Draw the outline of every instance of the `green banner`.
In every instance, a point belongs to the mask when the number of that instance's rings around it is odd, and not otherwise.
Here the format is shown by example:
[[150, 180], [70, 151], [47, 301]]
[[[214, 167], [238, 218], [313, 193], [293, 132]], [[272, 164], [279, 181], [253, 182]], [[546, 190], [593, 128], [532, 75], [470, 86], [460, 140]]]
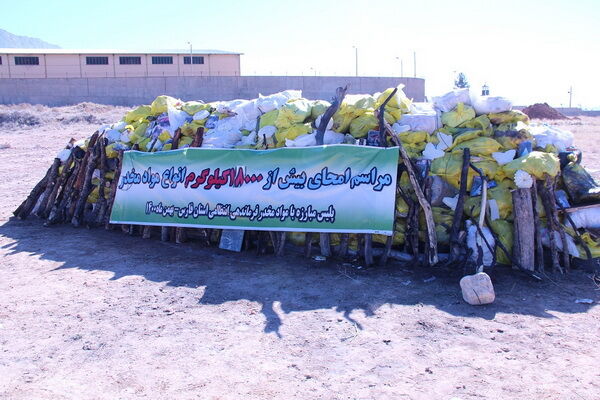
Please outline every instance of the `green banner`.
[[123, 164], [111, 216], [111, 223], [232, 229], [315, 232], [376, 233], [391, 235], [393, 230], [398, 152], [398, 148], [383, 148], [348, 145], [333, 145], [302, 148], [283, 148], [270, 150], [220, 149], [189, 148], [171, 151], [152, 153], [129, 151], [124, 153]]

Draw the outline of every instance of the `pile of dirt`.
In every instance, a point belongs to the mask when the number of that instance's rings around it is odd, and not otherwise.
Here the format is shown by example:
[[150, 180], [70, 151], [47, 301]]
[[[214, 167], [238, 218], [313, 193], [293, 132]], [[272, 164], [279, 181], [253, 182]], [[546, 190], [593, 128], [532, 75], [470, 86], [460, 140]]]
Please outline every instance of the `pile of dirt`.
[[546, 103], [536, 103], [525, 108], [521, 111], [526, 114], [532, 119], [550, 119], [554, 120], [561, 119], [569, 119], [567, 117]]

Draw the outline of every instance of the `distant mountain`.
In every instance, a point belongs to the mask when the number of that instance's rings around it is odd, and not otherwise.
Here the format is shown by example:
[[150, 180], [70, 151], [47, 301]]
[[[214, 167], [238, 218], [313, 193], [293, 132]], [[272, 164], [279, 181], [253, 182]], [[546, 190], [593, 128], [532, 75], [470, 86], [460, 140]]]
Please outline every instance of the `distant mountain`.
[[0, 48], [60, 48], [60, 46], [48, 43], [40, 39], [26, 36], [15, 35], [5, 30], [0, 29]]

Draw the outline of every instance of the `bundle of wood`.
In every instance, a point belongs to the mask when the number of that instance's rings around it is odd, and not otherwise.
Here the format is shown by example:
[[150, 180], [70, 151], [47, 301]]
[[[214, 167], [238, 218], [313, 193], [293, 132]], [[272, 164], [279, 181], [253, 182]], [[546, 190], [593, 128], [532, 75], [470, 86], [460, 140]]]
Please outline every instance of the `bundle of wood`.
[[[600, 240], [571, 219], [568, 208], [557, 194], [557, 186], [567, 187], [568, 194], [583, 193], [577, 185], [569, 189], [573, 179], [563, 181], [563, 176], [582, 175], [577, 159], [571, 154], [550, 144], [545, 149], [535, 148], [535, 138], [528, 132], [526, 115], [513, 111], [477, 115], [473, 109], [462, 103], [450, 105], [452, 96], [444, 96], [444, 104], [414, 109], [397, 88], [380, 94], [346, 101], [346, 88], [338, 88], [331, 102], [312, 102], [312, 110], [306, 111], [299, 105], [287, 106], [298, 101], [298, 96], [274, 105], [276, 131], [291, 135], [289, 126], [311, 125], [314, 131], [304, 134], [312, 145], [327, 144], [328, 135], [339, 134], [348, 142], [363, 145], [368, 132], [379, 132], [379, 146], [397, 146], [400, 157], [396, 193], [396, 211], [393, 236], [342, 234], [337, 235], [305, 233], [302, 238], [305, 256], [312, 257], [315, 243], [322, 257], [361, 257], [367, 265], [385, 264], [390, 257], [408, 263], [441, 266], [475, 272], [499, 263], [509, 264], [533, 277], [543, 271], [547, 263], [553, 271], [568, 271], [572, 257], [590, 259], [600, 254]], [[218, 134], [254, 135], [256, 151], [285, 143], [255, 137], [268, 115], [258, 112], [252, 133], [245, 129], [249, 124], [239, 118], [242, 113], [247, 119], [255, 110], [246, 103], [210, 104], [172, 101], [162, 96], [150, 106], [139, 107], [127, 114], [121, 122], [102, 128], [84, 141], [71, 141], [13, 215], [23, 220], [32, 213], [45, 220], [45, 225], [64, 223], [80, 226], [115, 228], [108, 222], [120, 176], [123, 150], [166, 151], [186, 147], [235, 147], [248, 148], [248, 144], [214, 141]], [[161, 240], [180, 243], [190, 239], [200, 239], [207, 244], [216, 244], [222, 235], [219, 229], [121, 226], [123, 231], [147, 239], [159, 231]], [[243, 241], [244, 248], [282, 256], [291, 233], [246, 231]], [[589, 202], [594, 182], [585, 182], [587, 188], [581, 196]], [[358, 118], [371, 124], [365, 132], [358, 128]], [[286, 135], [286, 143], [297, 146], [299, 136], [291, 139]], [[559, 165], [559, 152], [565, 160]]]

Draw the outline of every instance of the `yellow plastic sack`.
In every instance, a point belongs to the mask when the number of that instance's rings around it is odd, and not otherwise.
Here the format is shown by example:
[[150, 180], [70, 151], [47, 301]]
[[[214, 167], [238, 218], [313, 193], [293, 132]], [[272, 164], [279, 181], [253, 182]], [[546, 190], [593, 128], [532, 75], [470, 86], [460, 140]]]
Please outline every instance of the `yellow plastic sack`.
[[138, 143], [140, 151], [144, 151], [146, 152], [149, 150], [148, 147], [151, 143], [151, 139], [149, 138], [144, 138]]
[[165, 142], [170, 139], [171, 139], [171, 135], [169, 131], [165, 130], [158, 136], [158, 140], [162, 141], [160, 142]]
[[403, 114], [401, 109], [394, 108], [392, 107], [386, 106], [385, 111], [385, 117], [386, 121], [390, 124], [392, 124], [396, 122], [401, 119]]
[[187, 113], [192, 116], [198, 112], [204, 110], [210, 110], [211, 106], [208, 104], [204, 103], [200, 101], [187, 101], [189, 102], [186, 102], [182, 105], [181, 109]]
[[107, 158], [117, 158], [118, 154], [118, 153], [114, 148], [116, 144], [117, 143], [113, 143], [111, 144], [106, 146], [105, 149], [105, 153]]
[[496, 129], [494, 133], [494, 139], [500, 143], [504, 149], [517, 149], [519, 144], [525, 141], [530, 141], [534, 144], [534, 139], [532, 135], [526, 129], [501, 131]]
[[378, 121], [373, 112], [371, 111], [352, 120], [350, 127], [350, 134], [355, 138], [361, 138], [365, 137], [370, 130], [375, 130], [378, 126]]
[[291, 100], [280, 108], [274, 125], [279, 129], [285, 129], [290, 127], [294, 124], [304, 123], [310, 116], [312, 108], [311, 106], [311, 102], [305, 99], [294, 99], [296, 100]]
[[289, 139], [291, 140], [295, 139], [299, 136], [308, 133], [312, 131], [312, 128], [310, 124], [295, 124], [290, 127], [285, 129], [278, 130], [275, 134], [276, 142], [277, 142], [276, 147], [281, 147], [285, 146], [285, 139]]
[[132, 123], [141, 119], [145, 119], [152, 114], [151, 110], [151, 106], [147, 105], [142, 105], [144, 106], [140, 106], [126, 114], [123, 120], [128, 123]]
[[157, 116], [168, 111], [168, 106], [174, 107], [182, 103], [181, 101], [169, 96], [161, 95], [156, 98], [151, 104], [151, 115]]
[[452, 148], [451, 152], [460, 152], [462, 155], [463, 149], [468, 148], [470, 149], [472, 155], [483, 156], [488, 156], [495, 152], [499, 151], [501, 147], [500, 143], [491, 138], [487, 137], [479, 137], [463, 142]]
[[[402, 90], [404, 86], [403, 84], [399, 85], [396, 93], [390, 100], [385, 107], [390, 107], [398, 109], [405, 113], [409, 113], [412, 102], [406, 95]], [[388, 88], [377, 97], [375, 108], [380, 107], [383, 103], [391, 94], [394, 88]]]
[[509, 111], [498, 113], [492, 113], [487, 115], [492, 123], [497, 125], [511, 123], [516, 123], [520, 121], [527, 124], [529, 123], [529, 117], [522, 112], [517, 110]]
[[451, 149], [455, 146], [456, 146], [464, 142], [469, 141], [478, 137], [482, 136], [484, 132], [481, 130], [466, 130], [454, 137], [452, 146], [449, 148]]
[[442, 114], [441, 120], [443, 124], [453, 128], [457, 127], [465, 122], [475, 118], [475, 110], [471, 107], [462, 103], [458, 103], [458, 105], [452, 111], [443, 113]]
[[194, 120], [190, 122], [187, 122], [183, 125], [181, 127], [181, 134], [185, 136], [195, 137], [198, 128], [204, 126], [205, 120]]
[[[500, 241], [512, 256], [513, 242], [513, 225], [512, 223], [502, 219], [498, 219], [490, 222], [490, 227], [497, 236]], [[497, 262], [503, 264], [508, 265], [512, 264], [509, 258], [501, 248], [497, 244], [496, 249], [496, 254]]]
[[[509, 179], [505, 179], [500, 182], [497, 182], [497, 186], [487, 190], [487, 196], [488, 200], [493, 199], [496, 201], [498, 207], [500, 218], [505, 219], [513, 219], [513, 207], [511, 189], [512, 191], [515, 187], [514, 183]], [[465, 201], [465, 213], [472, 217], [477, 218], [480, 214], [481, 196], [475, 196], [473, 197], [468, 197]]]
[[484, 136], [488, 136], [492, 134], [492, 130], [491, 123], [489, 119], [485, 114], [465, 122], [460, 125], [461, 128], [479, 129], [485, 132]]
[[329, 102], [322, 100], [316, 100], [312, 102], [311, 107], [311, 118], [314, 120], [319, 116], [323, 114], [331, 104]]
[[514, 175], [517, 170], [522, 170], [539, 179], [544, 179], [544, 173], [554, 177], [560, 172], [560, 166], [559, 159], [555, 154], [537, 151], [533, 151], [525, 156], [518, 158], [503, 166], [503, 172], [507, 178], [513, 179]]
[[348, 95], [344, 100], [332, 118], [334, 122], [333, 130], [340, 133], [347, 133], [353, 120], [360, 116], [361, 116], [368, 112], [373, 113], [375, 104], [375, 101], [372, 96], [366, 95]]
[[88, 202], [86, 203], [96, 203], [99, 199], [99, 188], [97, 185], [90, 193], [86, 201]]
[[429, 136], [428, 132], [424, 131], [407, 131], [405, 132], [401, 132], [398, 136], [403, 144], [414, 144], [424, 142], [429, 142]]
[[274, 126], [277, 119], [278, 118], [279, 110], [275, 109], [264, 114], [260, 117], [259, 129], [264, 127], [267, 126]]
[[[460, 179], [462, 164], [462, 154], [458, 153], [446, 153], [443, 157], [433, 160], [431, 164], [431, 173], [441, 177], [456, 188], [460, 188]], [[488, 179], [493, 179], [496, 175], [499, 167], [496, 161], [487, 157], [478, 157], [479, 160], [472, 161], [474, 165], [481, 170]], [[470, 190], [472, 182], [472, 178], [477, 174], [472, 168], [468, 168], [467, 189]]]
[[134, 143], [132, 137], [134, 135], [138, 137], [142, 137], [144, 136], [146, 131], [149, 124], [148, 122], [142, 122], [144, 123], [140, 123], [134, 130], [133, 135], [130, 135], [130, 142]]

